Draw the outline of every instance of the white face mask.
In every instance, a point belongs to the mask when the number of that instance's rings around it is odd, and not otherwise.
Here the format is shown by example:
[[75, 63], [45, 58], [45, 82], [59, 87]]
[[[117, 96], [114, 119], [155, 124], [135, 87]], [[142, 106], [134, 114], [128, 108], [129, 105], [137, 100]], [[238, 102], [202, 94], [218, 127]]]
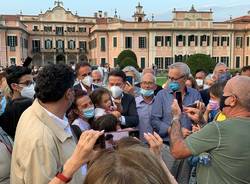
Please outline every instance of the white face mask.
[[24, 87], [23, 88], [21, 91], [21, 96], [24, 97], [33, 99], [35, 94], [35, 90], [34, 89], [35, 85], [34, 84], [30, 84], [32, 85]]
[[203, 88], [204, 90], [210, 88], [210, 86], [206, 84], [204, 84]]
[[90, 76], [86, 76], [82, 81], [83, 84], [89, 87], [91, 86], [93, 82], [93, 78]]
[[203, 82], [205, 82], [201, 79], [196, 79], [196, 82], [198, 86], [203, 86]]
[[92, 83], [95, 85], [99, 87], [102, 87], [103, 86], [103, 82], [98, 82], [100, 83]]
[[118, 98], [122, 96], [123, 90], [118, 86], [112, 86], [110, 89], [111, 93], [113, 98]]

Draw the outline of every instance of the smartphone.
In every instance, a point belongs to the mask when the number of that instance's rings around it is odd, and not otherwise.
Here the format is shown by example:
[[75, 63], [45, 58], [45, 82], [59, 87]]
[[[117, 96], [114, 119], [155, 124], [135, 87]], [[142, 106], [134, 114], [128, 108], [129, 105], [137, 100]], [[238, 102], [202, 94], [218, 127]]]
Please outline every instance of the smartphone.
[[125, 137], [135, 137], [139, 139], [139, 130], [138, 130], [134, 129], [136, 130], [124, 131], [108, 132], [107, 131], [104, 135], [105, 139], [105, 148], [111, 148], [115, 146], [116, 146], [116, 142]]
[[175, 93], [175, 97], [181, 110], [182, 111], [183, 111], [182, 100], [182, 93], [178, 91], [176, 92]]
[[185, 107], [197, 108], [198, 103], [197, 105], [197, 103], [192, 103], [194, 104], [190, 104]]
[[126, 76], [126, 81], [130, 83], [132, 86], [134, 84], [133, 77], [131, 76]]

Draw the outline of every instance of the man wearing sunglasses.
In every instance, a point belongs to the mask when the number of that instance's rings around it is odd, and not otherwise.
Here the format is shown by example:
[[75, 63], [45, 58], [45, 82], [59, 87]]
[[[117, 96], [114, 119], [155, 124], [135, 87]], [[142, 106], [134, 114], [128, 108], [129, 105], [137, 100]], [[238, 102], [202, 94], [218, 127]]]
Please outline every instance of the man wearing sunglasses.
[[34, 95], [35, 94], [33, 77], [31, 74], [31, 69], [21, 66], [11, 66], [6, 70], [7, 74], [7, 83], [12, 93], [12, 97], [7, 104], [4, 112], [0, 117], [0, 125], [13, 139], [14, 137], [17, 124], [22, 113], [32, 104]]

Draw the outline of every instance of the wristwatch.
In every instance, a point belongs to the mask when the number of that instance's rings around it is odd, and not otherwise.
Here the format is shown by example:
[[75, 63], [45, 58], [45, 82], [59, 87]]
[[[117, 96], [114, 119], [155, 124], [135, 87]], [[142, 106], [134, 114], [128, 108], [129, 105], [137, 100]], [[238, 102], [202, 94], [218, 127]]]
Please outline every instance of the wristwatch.
[[62, 171], [63, 173], [63, 166], [61, 166], [58, 171], [56, 175], [57, 178], [65, 183], [66, 183], [70, 182], [72, 178], [69, 178], [64, 175], [63, 175]]

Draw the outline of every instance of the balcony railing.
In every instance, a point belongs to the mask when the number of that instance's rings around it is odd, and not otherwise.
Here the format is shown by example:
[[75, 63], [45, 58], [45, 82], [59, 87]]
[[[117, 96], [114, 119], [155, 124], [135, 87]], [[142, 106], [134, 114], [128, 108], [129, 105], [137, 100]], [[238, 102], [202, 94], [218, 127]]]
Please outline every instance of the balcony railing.
[[87, 55], [88, 52], [86, 48], [79, 48], [79, 53], [86, 53]]
[[16, 47], [14, 47], [10, 46], [10, 51], [16, 51]]
[[60, 54], [65, 53], [77, 53], [84, 54], [88, 54], [88, 53], [87, 49], [81, 48], [70, 49], [66, 48], [53, 48], [49, 49], [40, 49], [39, 53], [40, 52], [47, 53], [56, 53]]
[[56, 48], [56, 52], [60, 54], [60, 53], [64, 53], [64, 48]]
[[32, 48], [32, 52], [35, 53], [41, 52], [41, 49], [39, 48]]

